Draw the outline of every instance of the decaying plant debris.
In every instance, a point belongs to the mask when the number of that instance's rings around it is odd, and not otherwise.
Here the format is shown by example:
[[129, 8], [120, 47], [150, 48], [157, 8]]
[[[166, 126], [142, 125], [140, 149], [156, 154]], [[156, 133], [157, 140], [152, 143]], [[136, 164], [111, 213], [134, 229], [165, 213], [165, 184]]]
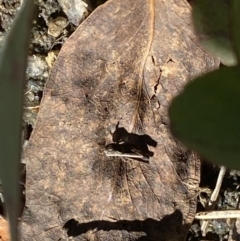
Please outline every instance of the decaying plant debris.
[[[29, 60], [29, 65], [27, 70], [28, 76], [28, 81], [25, 94], [26, 98], [25, 111], [23, 123], [24, 129], [24, 142], [29, 139], [29, 133], [35, 126], [36, 120], [39, 110], [40, 102], [42, 98], [45, 84], [49, 76], [49, 72], [58, 54], [60, 49], [64, 43], [76, 28], [76, 24], [72, 23], [57, 0], [43, 1], [39, 0], [37, 2], [38, 8], [37, 19], [34, 25], [32, 33], [33, 37], [31, 44]], [[119, 158], [116, 165], [112, 165], [112, 160], [101, 163], [95, 162], [93, 167], [99, 175], [99, 170], [104, 171], [106, 175], [112, 175], [111, 172], [117, 172], [120, 176], [129, 175], [129, 169], [137, 168], [135, 161], [130, 160], [130, 162]], [[20, 1], [13, 0], [9, 1], [2, 0], [0, 10], [1, 26], [0, 39], [3, 39], [5, 33], [9, 28], [13, 17], [20, 5]], [[178, 163], [174, 166], [177, 172], [185, 171], [185, 166], [180, 163], [194, 157], [189, 152], [176, 146], [173, 146], [165, 152]], [[225, 208], [230, 207], [226, 204], [232, 200], [237, 191], [226, 189], [227, 185], [224, 185], [220, 194], [217, 205]], [[134, 227], [137, 235], [145, 235], [137, 227], [148, 224], [158, 225], [151, 220], [145, 223], [130, 223], [118, 221], [115, 228], [126, 225], [130, 227]], [[119, 87], [120, 93], [127, 94], [128, 90], [128, 86], [132, 82], [126, 83], [124, 73], [119, 78]], [[125, 181], [117, 176], [113, 180], [119, 193], [124, 197], [125, 188], [124, 190]], [[220, 226], [224, 228], [220, 231], [215, 231], [223, 237], [230, 230], [224, 225], [216, 222], [212, 224], [216, 229]], [[113, 62], [108, 66], [100, 65], [111, 75], [118, 66]], [[196, 226], [195, 224], [189, 234], [189, 240], [199, 240], [201, 235], [197, 236], [198, 232], [194, 233], [193, 231]], [[92, 100], [90, 92], [86, 93], [84, 103], [87, 107], [92, 108], [91, 102]], [[232, 175], [230, 178], [227, 174], [228, 179], [232, 183], [228, 185], [234, 188], [233, 181], [235, 178], [236, 186], [239, 179], [238, 175]], [[166, 62], [168, 62], [169, 70], [174, 67], [174, 59], [166, 55]], [[154, 96], [151, 100], [154, 110], [161, 108]], [[72, 225], [79, 225], [80, 229], [87, 231], [85, 225], [77, 222], [80, 220], [71, 221]], [[144, 84], [138, 81], [140, 88], [133, 89], [132, 95], [139, 94]], [[91, 218], [95, 215], [85, 206], [85, 216]], [[106, 105], [106, 111], [103, 107], [102, 111], [106, 117], [111, 108], [116, 107]], [[90, 13], [96, 5], [93, 3], [86, 11], [84, 16]], [[126, 127], [124, 121], [116, 118], [116, 122], [112, 122], [112, 127], [120, 120], [122, 125]], [[110, 144], [111, 141], [111, 130], [106, 130]], [[167, 125], [167, 117], [162, 116], [162, 124]], [[128, 70], [127, 63], [123, 61], [122, 65], [127, 73]], [[152, 61], [156, 67], [158, 59], [153, 56]], [[104, 129], [99, 129], [98, 136], [104, 135]], [[97, 145], [103, 146], [106, 144], [101, 139]], [[144, 95], [139, 97], [138, 101], [142, 101], [142, 97], [146, 98], [145, 93], [140, 93]], [[50, 199], [59, 201], [58, 197], [51, 196]], [[98, 226], [94, 222], [90, 224], [94, 229]], [[191, 63], [185, 62], [187, 69]], [[139, 122], [137, 113], [134, 118]], [[91, 60], [91, 55], [84, 55]], [[134, 124], [131, 128], [135, 133], [137, 129], [134, 130]], [[80, 83], [88, 85], [87, 81]], [[105, 224], [111, 227], [111, 222]], [[152, 79], [156, 79], [156, 76], [151, 76]], [[112, 220], [115, 220], [114, 217], [108, 217]], [[146, 111], [145, 106], [141, 111]], [[178, 212], [175, 217], [180, 217]], [[94, 40], [90, 37], [89, 42]], [[159, 75], [161, 81], [161, 70]], [[157, 142], [162, 142], [159, 138]], [[67, 207], [64, 212], [68, 212]], [[138, 57], [133, 54], [134, 58]], [[95, 73], [98, 71], [96, 67]], [[107, 11], [112, 11], [111, 8]], [[122, 54], [125, 54], [123, 50]], [[184, 176], [179, 177], [184, 178]]]
[[[24, 240], [30, 238], [47, 239], [53, 237], [59, 239], [65, 237], [62, 228], [67, 227], [67, 234], [72, 234], [77, 239], [89, 238], [119, 240], [119, 238], [136, 240], [142, 237], [152, 241], [157, 239], [178, 240], [185, 237], [193, 219], [196, 206], [196, 192], [199, 181], [199, 156], [181, 149], [169, 133], [167, 110], [170, 101], [181, 89], [189, 77], [216, 67], [217, 62], [196, 46], [192, 29], [188, 27], [191, 21], [190, 6], [184, 0], [180, 6], [173, 1], [163, 3], [143, 0], [137, 3], [126, 1], [110, 1], [95, 10], [79, 27], [64, 45], [53, 67], [45, 89], [37, 122], [31, 139], [25, 150], [23, 159], [27, 164], [26, 205], [21, 226], [21, 233]], [[108, 146], [122, 154], [140, 153], [146, 162], [141, 162], [139, 158], [111, 157], [104, 154]], [[185, 160], [179, 160], [176, 152], [185, 153]], [[36, 230], [41, 235], [34, 236]], [[177, 11], [181, 16], [175, 14]]]

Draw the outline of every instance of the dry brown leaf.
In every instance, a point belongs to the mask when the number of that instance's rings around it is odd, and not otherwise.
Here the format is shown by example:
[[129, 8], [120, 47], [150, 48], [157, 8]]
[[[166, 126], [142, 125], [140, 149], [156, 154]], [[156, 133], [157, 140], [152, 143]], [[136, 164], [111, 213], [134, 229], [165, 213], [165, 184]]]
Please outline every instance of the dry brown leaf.
[[[193, 153], [185, 150], [175, 143], [169, 132], [167, 111], [170, 101], [182, 88], [190, 78], [217, 66], [216, 62], [199, 48], [192, 30], [190, 8], [185, 0], [165, 0], [161, 1], [145, 0], [134, 1], [124, 0], [120, 1], [110, 0], [95, 11], [86, 19], [64, 45], [50, 75], [45, 91], [36, 127], [24, 155], [27, 166], [26, 207], [20, 227], [22, 240], [66, 240], [67, 234], [74, 236], [74, 240], [183, 240], [194, 217], [196, 206], [196, 193], [199, 182], [200, 165], [199, 160]], [[104, 152], [106, 145], [112, 142], [111, 132], [115, 129], [119, 120], [119, 127], [124, 127], [129, 133], [146, 134], [158, 143], [157, 148], [149, 147], [154, 154], [147, 163], [116, 157], [107, 157]], [[66, 231], [62, 228], [65, 224]]]

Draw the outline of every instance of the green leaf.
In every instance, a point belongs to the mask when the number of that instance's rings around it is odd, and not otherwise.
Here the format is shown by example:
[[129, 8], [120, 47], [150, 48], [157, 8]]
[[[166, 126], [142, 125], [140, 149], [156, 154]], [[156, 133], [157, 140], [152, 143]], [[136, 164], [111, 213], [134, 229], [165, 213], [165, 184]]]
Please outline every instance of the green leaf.
[[216, 57], [220, 59], [223, 64], [228, 66], [232, 66], [237, 64], [237, 60], [236, 55], [232, 46], [229, 29], [230, 25], [230, 16], [231, 18], [230, 9], [230, 2], [233, 1], [225, 0], [195, 0], [193, 5], [193, 9], [192, 13], [195, 30], [198, 37], [205, 50], [212, 54]]
[[225, 165], [230, 168], [240, 169], [240, 70], [238, 66], [235, 67], [223, 68], [219, 70], [209, 73], [204, 76], [197, 78], [186, 86], [183, 92], [173, 100], [169, 109], [169, 113], [171, 124], [171, 130], [174, 135], [188, 147], [200, 153], [202, 156], [211, 161], [221, 165]]
[[240, 1], [238, 0], [231, 0], [230, 9], [230, 34], [232, 41], [232, 45], [237, 57], [238, 61], [239, 64], [240, 62], [240, 13]]
[[25, 85], [25, 75], [28, 50], [33, 14], [34, 0], [25, 0], [20, 10], [15, 19], [12, 27], [6, 38], [1, 50], [0, 57], [0, 134], [0, 178], [2, 181], [3, 193], [9, 221], [10, 222], [11, 240], [16, 241], [17, 239], [17, 220], [19, 213], [20, 198], [19, 187], [19, 169], [21, 154], [21, 136], [22, 130], [21, 126], [22, 120], [23, 94], [23, 89]]

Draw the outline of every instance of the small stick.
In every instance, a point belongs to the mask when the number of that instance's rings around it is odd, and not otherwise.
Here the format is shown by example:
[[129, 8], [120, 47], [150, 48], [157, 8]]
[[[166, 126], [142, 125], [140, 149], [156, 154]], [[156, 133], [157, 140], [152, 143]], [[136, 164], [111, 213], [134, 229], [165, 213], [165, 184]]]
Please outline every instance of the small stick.
[[[219, 173], [216, 185], [214, 190], [211, 196], [208, 204], [206, 208], [206, 210], [210, 210], [214, 209], [215, 205], [215, 203], [219, 194], [219, 193], [224, 176], [226, 172], [226, 167], [224, 166], [222, 166]], [[207, 229], [209, 222], [208, 220], [205, 220], [202, 222], [201, 229], [203, 237], [205, 237], [207, 232]], [[195, 218], [199, 215], [197, 214], [196, 214]]]
[[36, 106], [30, 107], [24, 107], [24, 109], [30, 110], [35, 109], [39, 109], [40, 107], [40, 105]]
[[226, 172], [226, 167], [224, 166], [222, 166], [220, 170], [216, 185], [214, 190], [211, 196], [210, 200], [209, 205], [212, 205], [214, 201], [215, 202], [217, 200], [219, 193], [223, 180], [224, 177]]
[[[236, 219], [230, 219], [228, 225], [232, 228], [229, 230], [228, 241], [238, 240], [237, 239], [237, 235], [238, 237], [239, 230], [237, 222], [240, 222]], [[238, 196], [236, 202], [235, 208], [239, 210], [239, 205], [240, 199], [238, 194]]]
[[107, 156], [112, 157], [110, 156], [117, 157], [121, 157], [136, 158], [141, 159], [145, 161], [149, 161], [149, 158], [137, 153], [124, 153], [113, 150], [107, 150], [105, 151], [104, 151]]
[[200, 212], [196, 214], [195, 218], [201, 220], [205, 219], [206, 220], [217, 219], [221, 219], [236, 218], [240, 218], [240, 210], [222, 210], [218, 211], [214, 211], [204, 212]]
[[30, 89], [23, 94], [26, 95], [30, 92], [32, 91], [32, 87], [30, 87]]

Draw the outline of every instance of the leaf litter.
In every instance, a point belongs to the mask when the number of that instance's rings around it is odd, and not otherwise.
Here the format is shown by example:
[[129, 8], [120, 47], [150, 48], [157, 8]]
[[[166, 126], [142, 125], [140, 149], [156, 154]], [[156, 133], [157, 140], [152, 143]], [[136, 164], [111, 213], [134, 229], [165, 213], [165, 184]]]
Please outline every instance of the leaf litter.
[[[191, 78], [216, 67], [218, 63], [199, 48], [191, 27], [190, 6], [184, 1], [116, 1], [112, 0], [96, 9], [79, 27], [64, 45], [52, 70], [45, 89], [35, 129], [23, 156], [27, 166], [26, 197], [26, 206], [20, 227], [22, 240], [66, 239], [67, 234], [74, 236], [76, 240], [90, 239], [105, 240], [177, 240], [184, 238], [195, 215], [196, 203], [196, 192], [200, 177], [199, 159], [193, 152], [185, 152], [171, 136], [169, 132], [167, 111], [170, 101], [182, 88], [185, 83]], [[156, 147], [149, 146], [149, 152], [154, 153], [149, 158], [149, 164], [121, 157], [109, 157], [105, 154], [106, 146], [113, 142], [119, 145], [127, 143], [118, 143], [113, 140], [112, 131], [119, 122], [119, 128], [123, 128], [129, 133], [138, 136], [148, 135], [157, 143]], [[183, 162], [175, 155], [176, 151], [182, 153], [187, 153]], [[132, 149], [140, 149], [134, 144]], [[67, 233], [61, 227], [67, 228]]]

